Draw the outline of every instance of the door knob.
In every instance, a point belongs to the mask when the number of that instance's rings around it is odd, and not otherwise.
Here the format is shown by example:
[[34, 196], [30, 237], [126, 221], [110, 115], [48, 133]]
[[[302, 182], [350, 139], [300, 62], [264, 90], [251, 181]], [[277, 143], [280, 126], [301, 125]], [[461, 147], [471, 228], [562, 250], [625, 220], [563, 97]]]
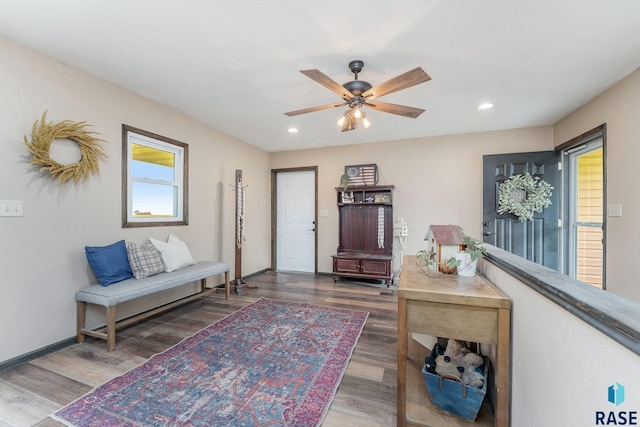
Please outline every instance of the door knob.
[[492, 232], [488, 231], [487, 231], [483, 232], [484, 237], [485, 236], [489, 236], [492, 235]]

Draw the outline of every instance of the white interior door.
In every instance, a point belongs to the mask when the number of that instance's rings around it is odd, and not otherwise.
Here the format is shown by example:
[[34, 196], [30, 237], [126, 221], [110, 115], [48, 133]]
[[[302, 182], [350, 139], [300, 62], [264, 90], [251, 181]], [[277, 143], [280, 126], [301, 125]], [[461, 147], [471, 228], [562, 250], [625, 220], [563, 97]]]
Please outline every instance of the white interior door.
[[315, 232], [316, 228], [315, 219], [315, 171], [299, 171], [297, 172], [281, 172], [277, 174], [277, 219], [276, 223], [277, 231], [277, 237], [276, 246], [277, 250], [276, 265], [277, 270], [308, 272], [315, 272]]

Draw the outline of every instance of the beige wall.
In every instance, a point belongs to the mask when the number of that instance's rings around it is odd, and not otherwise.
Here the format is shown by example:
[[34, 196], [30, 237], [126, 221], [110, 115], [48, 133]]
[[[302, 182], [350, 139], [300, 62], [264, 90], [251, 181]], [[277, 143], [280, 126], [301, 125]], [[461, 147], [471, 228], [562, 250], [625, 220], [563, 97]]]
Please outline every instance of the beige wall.
[[[414, 254], [425, 246], [423, 239], [430, 224], [457, 224], [462, 226], [467, 234], [479, 237], [482, 230], [482, 155], [487, 154], [553, 150], [551, 126], [522, 129], [395, 141], [361, 145], [355, 145], [316, 149], [270, 153], [270, 165], [272, 169], [288, 168], [302, 166], [318, 166], [318, 209], [328, 209], [329, 217], [318, 217], [318, 271], [323, 272], [332, 272], [331, 256], [336, 250], [338, 243], [338, 223], [335, 187], [340, 186], [340, 179], [345, 165], [374, 163], [378, 165], [379, 184], [395, 184], [394, 199], [394, 220], [402, 217], [408, 222], [409, 236], [405, 253]], [[394, 253], [399, 247], [398, 242], [394, 240]], [[340, 133], [336, 132], [335, 138], [340, 138]]]
[[640, 159], [640, 146], [638, 139], [640, 132], [640, 121], [637, 116], [640, 109], [640, 71], [638, 70], [572, 114], [557, 123], [554, 127], [554, 146], [559, 145], [606, 122], [606, 192], [607, 204], [622, 204], [622, 217], [607, 217], [606, 255], [606, 286], [607, 290], [640, 303], [640, 293], [634, 268], [628, 268], [638, 263], [636, 250], [629, 250], [636, 240], [640, 240], [640, 227], [638, 223], [640, 208], [640, 199], [636, 185], [638, 181], [636, 160]]
[[[268, 153], [216, 131], [146, 99], [0, 38], [0, 91], [3, 100], [0, 104], [0, 200], [23, 200], [24, 217], [0, 217], [0, 319], [0, 362], [75, 336], [75, 291], [89, 284], [92, 276], [84, 254], [84, 245], [101, 246], [123, 239], [143, 243], [149, 236], [164, 240], [172, 231], [186, 242], [196, 260], [215, 259], [234, 265], [235, 194], [231, 191], [236, 169], [242, 169], [247, 190], [247, 227], [243, 273], [247, 274], [269, 267], [270, 220], [263, 210], [270, 202]], [[121, 229], [121, 127], [123, 123], [188, 143], [190, 151], [190, 222], [188, 226]], [[32, 125], [46, 109], [50, 121], [86, 121], [109, 143], [105, 145], [109, 158], [100, 162], [100, 174], [81, 184], [59, 184], [29, 164], [29, 154], [22, 137], [30, 134]]]
[[[511, 418], [513, 426], [522, 427], [561, 426], [595, 426], [596, 411], [603, 411], [608, 415], [610, 411], [637, 411], [637, 400], [630, 402], [630, 396], [638, 396], [640, 388], [639, 356], [529, 287], [503, 270], [488, 262], [482, 262], [478, 264], [479, 271], [500, 288], [512, 300], [511, 333]], [[607, 388], [618, 381], [624, 385], [628, 403], [618, 408], [607, 402]], [[604, 352], [615, 357], [615, 363], [602, 364]], [[569, 291], [574, 285], [567, 284], [564, 290]]]

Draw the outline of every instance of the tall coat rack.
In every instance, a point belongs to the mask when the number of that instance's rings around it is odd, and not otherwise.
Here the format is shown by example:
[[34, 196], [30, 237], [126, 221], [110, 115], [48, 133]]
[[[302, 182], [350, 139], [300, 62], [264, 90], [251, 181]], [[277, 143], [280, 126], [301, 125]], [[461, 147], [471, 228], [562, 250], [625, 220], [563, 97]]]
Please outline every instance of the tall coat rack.
[[245, 240], [245, 189], [248, 186], [243, 186], [242, 177], [242, 170], [239, 169], [235, 171], [235, 185], [231, 185], [236, 194], [236, 201], [235, 205], [236, 209], [236, 223], [235, 246], [235, 289], [237, 295], [243, 295], [245, 288], [249, 289], [257, 287], [253, 286], [249, 286], [242, 278], [242, 247]]

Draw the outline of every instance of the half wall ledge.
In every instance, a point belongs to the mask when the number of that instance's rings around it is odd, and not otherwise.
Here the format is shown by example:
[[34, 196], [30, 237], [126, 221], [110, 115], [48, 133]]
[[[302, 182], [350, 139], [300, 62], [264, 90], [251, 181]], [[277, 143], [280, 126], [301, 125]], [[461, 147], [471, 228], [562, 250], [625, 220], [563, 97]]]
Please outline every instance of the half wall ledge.
[[603, 290], [597, 288], [493, 246], [485, 243], [489, 255], [484, 260], [498, 267], [585, 322], [608, 336], [640, 357], [640, 304]]

